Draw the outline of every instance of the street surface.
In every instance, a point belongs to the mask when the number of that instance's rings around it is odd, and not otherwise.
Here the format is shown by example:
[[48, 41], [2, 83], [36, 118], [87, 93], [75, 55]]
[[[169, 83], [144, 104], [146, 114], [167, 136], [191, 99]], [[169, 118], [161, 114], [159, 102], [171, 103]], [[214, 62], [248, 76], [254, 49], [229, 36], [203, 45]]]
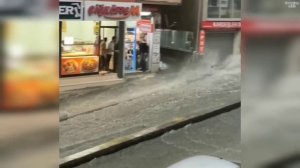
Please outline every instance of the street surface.
[[[61, 157], [67, 156], [103, 143], [118, 137], [130, 134], [152, 127], [163, 124], [177, 117], [187, 117], [193, 115], [200, 115], [240, 101], [240, 56], [232, 56], [222, 65], [218, 67], [212, 67], [209, 65], [196, 64], [196, 66], [185, 65], [186, 67], [177, 72], [170, 73], [148, 74], [135, 79], [130, 80], [122, 84], [111, 86], [85, 89], [61, 93], [60, 108], [60, 113], [66, 113], [70, 115], [76, 114], [77, 116], [64, 121], [60, 122], [60, 153]], [[86, 114], [81, 112], [91, 111]]]
[[228, 113], [225, 113], [220, 115], [200, 122], [192, 125], [189, 125], [179, 130], [169, 132], [155, 139], [138, 144], [120, 151], [116, 153], [95, 159], [78, 167], [79, 168], [158, 168], [165, 168], [186, 158], [198, 155], [208, 155], [218, 157], [227, 160], [241, 162], [241, 148], [240, 141], [241, 131], [240, 122], [241, 112], [239, 108]]

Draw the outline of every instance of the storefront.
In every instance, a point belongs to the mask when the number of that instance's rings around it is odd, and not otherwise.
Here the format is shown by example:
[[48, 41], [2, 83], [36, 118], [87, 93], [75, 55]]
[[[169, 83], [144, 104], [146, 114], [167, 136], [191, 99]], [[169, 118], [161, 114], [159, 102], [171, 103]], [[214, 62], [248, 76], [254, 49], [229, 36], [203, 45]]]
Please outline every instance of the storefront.
[[228, 56], [235, 54], [239, 54], [240, 50], [240, 31], [241, 23], [239, 22], [235, 22], [215, 21], [203, 21], [202, 23], [199, 40], [199, 52], [200, 54], [210, 58], [210, 59], [216, 63], [220, 63], [224, 61]]
[[223, 62], [228, 56], [233, 55], [240, 55], [240, 44], [241, 14], [241, 0], [204, 0], [202, 6], [203, 4], [202, 18], [200, 23], [200, 27], [198, 39], [198, 52], [211, 60], [217, 64]]
[[[83, 84], [88, 81], [99, 82], [104, 78], [102, 75], [108, 73], [113, 76], [121, 78], [124, 76], [125, 70], [124, 62], [128, 47], [125, 34], [128, 33], [126, 26], [134, 23], [141, 18], [141, 11], [142, 7], [140, 3], [124, 2], [126, 3], [116, 2], [90, 1], [73, 1], [65, 0], [60, 2], [60, 77], [71, 83], [73, 78], [78, 84], [78, 81], [84, 81]], [[112, 40], [114, 36], [116, 39], [113, 49], [108, 50], [109, 48], [109, 44]], [[131, 43], [135, 45], [135, 39]], [[106, 58], [109, 53], [110, 55], [109, 59]], [[103, 49], [105, 45], [106, 50]], [[103, 42], [107, 39], [105, 43]]]

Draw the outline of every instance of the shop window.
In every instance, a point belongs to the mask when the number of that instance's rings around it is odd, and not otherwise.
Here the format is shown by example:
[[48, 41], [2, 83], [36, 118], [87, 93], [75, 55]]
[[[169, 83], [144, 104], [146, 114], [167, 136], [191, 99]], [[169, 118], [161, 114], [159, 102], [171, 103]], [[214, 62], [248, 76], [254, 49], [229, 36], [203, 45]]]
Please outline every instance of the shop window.
[[83, 22], [75, 21], [63, 21], [61, 27], [61, 51], [60, 58], [61, 56], [60, 75], [62, 77], [84, 75], [97, 74], [99, 70], [99, 37], [98, 39], [99, 31], [99, 27], [100, 23], [92, 21], [81, 21]]
[[162, 30], [161, 33], [161, 47], [164, 48], [176, 50], [187, 52], [192, 52], [193, 50], [193, 44], [194, 46], [193, 39], [194, 35], [193, 32], [185, 31], [167, 30]]
[[241, 0], [208, 0], [207, 17], [208, 18], [240, 18], [241, 12]]
[[118, 26], [118, 22], [116, 21], [101, 21], [101, 26]]

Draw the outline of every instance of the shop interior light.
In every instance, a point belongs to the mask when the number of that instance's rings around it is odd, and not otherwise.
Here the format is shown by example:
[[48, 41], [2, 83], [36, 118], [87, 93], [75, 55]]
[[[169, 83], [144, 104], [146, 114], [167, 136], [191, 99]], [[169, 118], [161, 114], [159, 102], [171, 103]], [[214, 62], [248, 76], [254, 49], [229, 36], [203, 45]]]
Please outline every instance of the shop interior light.
[[67, 45], [73, 45], [74, 43], [74, 37], [65, 37], [64, 40], [64, 44]]
[[140, 15], [145, 16], [149, 16], [153, 13], [144, 11], [140, 13], [142, 14]]

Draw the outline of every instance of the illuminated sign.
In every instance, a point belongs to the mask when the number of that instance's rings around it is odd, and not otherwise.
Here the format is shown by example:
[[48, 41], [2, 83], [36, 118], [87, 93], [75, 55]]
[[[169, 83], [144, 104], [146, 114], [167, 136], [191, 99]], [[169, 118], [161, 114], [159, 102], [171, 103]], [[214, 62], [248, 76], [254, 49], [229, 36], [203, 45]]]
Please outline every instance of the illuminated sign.
[[203, 21], [202, 24], [202, 28], [205, 29], [240, 29], [241, 27], [241, 23], [239, 22], [227, 22], [223, 21], [225, 22], [219, 21]]
[[82, 2], [80, 1], [60, 1], [59, 4], [59, 19], [62, 20], [81, 20], [82, 18], [83, 11], [82, 6]]
[[204, 30], [201, 30], [199, 34], [199, 41], [198, 52], [200, 55], [204, 55], [205, 53], [206, 38], [206, 34]]
[[134, 21], [139, 20], [141, 16], [142, 6], [140, 3], [119, 3], [95, 1], [85, 1], [85, 19], [83, 20], [94, 20], [107, 21], [111, 20], [120, 21]]
[[149, 33], [154, 32], [154, 24], [152, 24], [150, 20], [140, 20], [137, 22], [137, 26], [141, 32]]

